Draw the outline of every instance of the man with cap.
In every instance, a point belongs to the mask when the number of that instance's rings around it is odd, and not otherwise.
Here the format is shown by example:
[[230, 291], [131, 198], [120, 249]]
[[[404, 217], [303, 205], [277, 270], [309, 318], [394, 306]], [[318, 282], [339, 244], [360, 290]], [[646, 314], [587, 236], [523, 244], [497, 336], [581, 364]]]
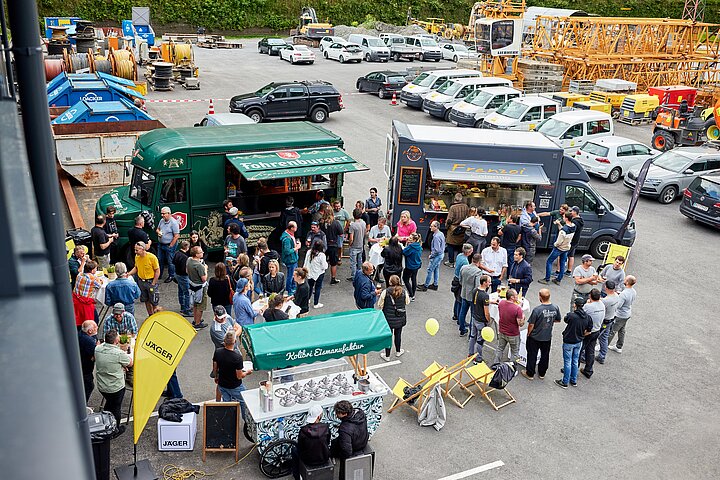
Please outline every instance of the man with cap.
[[165, 264], [168, 264], [168, 276], [165, 281], [166, 284], [174, 280], [175, 268], [172, 261], [180, 235], [180, 231], [178, 221], [172, 216], [170, 207], [162, 207], [161, 212], [161, 219], [158, 224], [156, 231], [159, 240], [158, 255], [158, 259], [160, 266], [160, 276], [162, 276]]
[[252, 287], [251, 282], [246, 278], [242, 277], [237, 280], [235, 295], [233, 297], [233, 305], [234, 319], [240, 326], [245, 325], [253, 325], [257, 315], [261, 313], [264, 308], [259, 311], [255, 311], [250, 300], [247, 295], [248, 291], [250, 291]]
[[133, 315], [125, 310], [125, 306], [121, 303], [117, 303], [113, 305], [111, 313], [106, 317], [103, 326], [102, 337], [111, 330], [115, 330], [121, 334], [128, 334], [137, 335], [138, 329], [136, 321]]
[[579, 366], [579, 357], [582, 345], [583, 338], [591, 332], [593, 325], [592, 320], [583, 309], [586, 302], [582, 297], [576, 297], [573, 302], [573, 310], [565, 316], [564, 321], [567, 325], [562, 334], [563, 338], [563, 356], [564, 366], [561, 371], [563, 378], [554, 381], [558, 386], [565, 389], [570, 385], [577, 386], [577, 378]]
[[158, 258], [153, 254], [147, 250], [145, 242], [137, 242], [134, 247], [135, 255], [135, 265], [127, 275], [131, 276], [137, 273], [138, 283], [140, 290], [140, 301], [145, 303], [148, 315], [152, 315], [156, 310], [159, 303], [159, 298], [158, 283], [161, 272]]
[[573, 272], [574, 282], [574, 288], [571, 300], [571, 310], [574, 299], [579, 297], [586, 301], [591, 291], [599, 282], [599, 277], [596, 270], [592, 265], [594, 258], [589, 254], [582, 255], [582, 264], [576, 267]]
[[325, 232], [321, 230], [318, 221], [312, 221], [310, 229], [306, 238], [306, 246], [309, 250], [318, 240], [323, 246], [323, 251], [327, 250], [327, 241]]
[[299, 430], [297, 441], [297, 446], [292, 448], [292, 456], [293, 462], [292, 469], [294, 480], [300, 480], [299, 466], [301, 461], [307, 467], [314, 467], [327, 465], [330, 460], [330, 432], [328, 424], [322, 421], [324, 412], [321, 406], [317, 405], [313, 405], [309, 410], [305, 420], [305, 424]]
[[584, 225], [584, 219], [580, 215], [580, 208], [577, 206], [573, 206], [570, 211], [572, 215], [572, 222], [576, 228], [575, 232], [576, 232], [571, 241], [571, 247], [568, 253], [568, 260], [567, 269], [565, 272], [565, 276], [571, 276], [574, 268], [574, 257], [576, 249], [579, 243]]
[[239, 233], [245, 240], [249, 237], [249, 233], [244, 223], [243, 218], [239, 217], [239, 210], [235, 207], [231, 207], [228, 211], [230, 218], [224, 222], [223, 228], [226, 234], [231, 234], [229, 229], [230, 225], [234, 224], [238, 225]]

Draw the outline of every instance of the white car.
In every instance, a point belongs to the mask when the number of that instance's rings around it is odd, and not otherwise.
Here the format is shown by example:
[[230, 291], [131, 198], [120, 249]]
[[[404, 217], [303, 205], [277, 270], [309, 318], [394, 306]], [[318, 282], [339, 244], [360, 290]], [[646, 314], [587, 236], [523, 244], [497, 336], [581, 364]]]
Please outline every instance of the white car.
[[473, 51], [471, 52], [466, 46], [462, 44], [449, 43], [442, 45], [442, 55], [443, 59], [447, 60], [451, 60], [456, 63], [457, 63], [459, 59], [467, 59], [469, 58], [474, 59], [478, 58], [478, 54]]
[[319, 46], [320, 52], [324, 52], [327, 47], [334, 43], [343, 43], [347, 41], [343, 38], [338, 36], [324, 36], [320, 41]]
[[306, 45], [288, 45], [288, 46], [280, 50], [280, 59], [289, 61], [291, 64], [300, 63], [307, 63], [312, 64], [315, 60], [315, 55]]
[[638, 142], [627, 138], [616, 136], [605, 136], [586, 142], [576, 153], [575, 158], [588, 173], [603, 177], [608, 183], [615, 183], [630, 169], [643, 163], [650, 157], [659, 154], [660, 152]]
[[364, 53], [362, 49], [359, 45], [345, 42], [341, 43], [334, 43], [325, 48], [324, 55], [326, 59], [334, 59], [342, 63], [354, 61], [359, 63], [363, 60]]

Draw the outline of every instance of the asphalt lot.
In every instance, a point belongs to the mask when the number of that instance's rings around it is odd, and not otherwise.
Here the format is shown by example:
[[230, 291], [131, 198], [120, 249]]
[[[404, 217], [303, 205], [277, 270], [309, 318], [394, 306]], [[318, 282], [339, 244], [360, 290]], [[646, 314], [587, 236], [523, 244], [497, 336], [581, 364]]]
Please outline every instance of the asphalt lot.
[[[439, 479], [500, 460], [503, 465], [467, 478], [680, 478], [720, 478], [720, 460], [715, 453], [720, 426], [712, 403], [719, 390], [711, 372], [719, 364], [716, 295], [711, 293], [720, 282], [716, 252], [720, 237], [715, 230], [691, 222], [679, 213], [677, 202], [668, 206], [642, 197], [636, 212], [637, 238], [626, 269], [638, 278], [638, 296], [622, 356], [610, 351], [605, 365], [597, 365], [592, 381], [580, 376], [578, 388], [562, 390], [553, 384], [562, 363], [560, 326], [556, 327], [548, 377], [530, 382], [519, 376], [508, 386], [518, 402], [497, 412], [477, 396], [463, 409], [447, 403], [447, 423], [442, 431], [419, 427], [412, 411], [401, 409], [386, 415], [372, 442], [377, 458], [375, 479]], [[170, 127], [190, 126], [207, 113], [208, 102], [156, 103], [160, 99], [214, 99], [216, 112], [226, 112], [231, 95], [252, 91], [274, 80], [319, 79], [331, 81], [343, 93], [344, 111], [332, 114], [324, 126], [343, 137], [348, 153], [371, 169], [347, 176], [344, 189], [346, 204], [366, 197], [369, 186], [376, 186], [385, 200], [386, 182], [383, 172], [386, 138], [394, 118], [407, 123], [447, 125], [423, 113], [367, 94], [356, 94], [355, 79], [371, 71], [421, 65], [428, 67], [453, 67], [451, 62], [368, 64], [344, 64], [319, 58], [314, 65], [295, 65], [256, 53], [256, 41], [245, 39], [241, 50], [208, 50], [195, 47], [195, 60], [200, 69], [201, 91], [150, 92], [149, 112]], [[468, 339], [459, 337], [451, 316], [450, 269], [442, 266], [440, 291], [420, 293], [408, 309], [408, 325], [403, 333], [404, 357], [377, 372], [392, 386], [399, 375], [411, 381], [421, 378], [420, 372], [433, 361], [451, 365], [466, 356]], [[197, 335], [177, 371], [185, 398], [195, 403], [213, 398], [215, 385], [208, 376], [213, 348], [206, 329]], [[209, 454], [205, 465], [201, 460], [200, 434], [194, 452], [158, 452], [155, 418], [151, 418], [138, 445], [139, 459], [149, 458], [158, 473], [166, 463], [212, 473], [233, 462], [231, 454]], [[324, 313], [353, 308], [351, 284], [344, 281], [339, 285], [323, 287]], [[224, 471], [223, 478], [264, 479], [257, 466], [259, 456], [253, 451], [243, 462]], [[616, 206], [625, 209], [631, 196], [621, 182], [611, 185], [594, 178], [591, 183]], [[132, 436], [127, 433], [113, 442], [112, 466], [127, 464], [132, 460]], [[617, 134], [649, 142], [650, 128], [615, 124]], [[550, 285], [553, 299], [565, 314], [571, 291], [570, 281], [560, 286]], [[178, 309], [174, 284], [161, 285], [161, 304], [167, 309]], [[440, 332], [432, 338], [423, 330], [426, 318], [435, 316], [441, 323]], [[81, 207], [91, 215], [95, 192], [79, 192]], [[534, 263], [536, 279], [541, 277], [546, 252], [540, 252]], [[95, 391], [89, 405], [97, 408], [101, 396]], [[529, 299], [534, 300], [540, 285], [533, 283]], [[338, 278], [347, 277], [348, 262], [344, 262]], [[377, 355], [371, 355], [369, 364], [385, 364]], [[251, 449], [250, 443], [242, 442], [241, 457]], [[139, 320], [145, 319], [144, 308], [138, 306]]]

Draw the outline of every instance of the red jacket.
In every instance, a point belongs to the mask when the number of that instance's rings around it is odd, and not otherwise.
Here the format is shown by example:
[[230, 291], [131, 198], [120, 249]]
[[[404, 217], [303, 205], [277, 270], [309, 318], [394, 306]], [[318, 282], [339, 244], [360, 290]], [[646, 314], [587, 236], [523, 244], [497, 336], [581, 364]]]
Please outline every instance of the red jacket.
[[73, 292], [73, 302], [76, 324], [76, 326], [81, 326], [85, 320], [95, 320], [95, 302], [93, 298], [81, 296]]

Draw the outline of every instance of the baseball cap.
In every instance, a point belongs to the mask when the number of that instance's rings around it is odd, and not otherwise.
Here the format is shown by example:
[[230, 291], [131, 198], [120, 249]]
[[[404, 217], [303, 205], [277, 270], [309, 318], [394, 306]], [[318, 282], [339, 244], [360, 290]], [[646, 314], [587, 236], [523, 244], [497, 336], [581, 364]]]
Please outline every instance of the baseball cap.
[[585, 306], [586, 302], [586, 300], [582, 297], [576, 297], [573, 302], [576, 307], [578, 308], [582, 308]]
[[316, 221], [312, 221], [311, 224], [312, 225], [318, 225], [320, 224]]
[[227, 314], [225, 307], [221, 305], [218, 305], [214, 307], [214, 313], [217, 317], [221, 317]]
[[112, 312], [114, 314], [118, 314], [123, 313], [125, 312], [125, 308], [124, 304], [120, 303], [117, 303], [113, 305]]
[[594, 259], [594, 257], [592, 255], [588, 254], [584, 254], [581, 259], [583, 262], [588, 260], [593, 261]]
[[136, 242], [135, 246], [140, 246], [143, 250], [147, 250], [147, 247], [145, 243], [141, 241], [137, 242]]
[[579, 214], [580, 213], [580, 209], [578, 206], [574, 206], [570, 208], [574, 212]]
[[230, 215], [234, 215], [238, 214], [239, 210], [237, 209], [239, 208], [233, 207], [231, 208], [230, 208], [228, 212]]
[[248, 284], [248, 279], [244, 278], [239, 278], [236, 285], [236, 291], [242, 291]]
[[309, 410], [305, 420], [305, 424], [310, 424], [315, 423], [318, 417], [322, 416], [324, 412], [322, 407], [318, 405], [313, 405]]

